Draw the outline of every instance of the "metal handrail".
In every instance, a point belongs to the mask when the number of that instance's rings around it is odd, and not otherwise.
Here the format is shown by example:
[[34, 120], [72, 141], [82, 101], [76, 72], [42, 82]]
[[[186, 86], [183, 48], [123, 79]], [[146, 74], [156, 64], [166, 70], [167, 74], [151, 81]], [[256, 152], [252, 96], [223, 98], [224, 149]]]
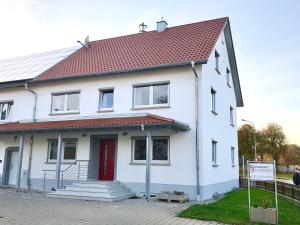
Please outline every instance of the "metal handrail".
[[[86, 180], [88, 179], [88, 175], [90, 163], [89, 164], [90, 160], [76, 160], [76, 161], [67, 166], [64, 170], [61, 171], [60, 188], [64, 188], [67, 181], [71, 181], [78, 180], [76, 181], [82, 180]], [[52, 174], [57, 171], [55, 170], [48, 169], [44, 169], [42, 170], [43, 174], [43, 191], [45, 191], [46, 183], [47, 179], [55, 179], [55, 174]], [[88, 164], [82, 164], [82, 162], [86, 162]]]

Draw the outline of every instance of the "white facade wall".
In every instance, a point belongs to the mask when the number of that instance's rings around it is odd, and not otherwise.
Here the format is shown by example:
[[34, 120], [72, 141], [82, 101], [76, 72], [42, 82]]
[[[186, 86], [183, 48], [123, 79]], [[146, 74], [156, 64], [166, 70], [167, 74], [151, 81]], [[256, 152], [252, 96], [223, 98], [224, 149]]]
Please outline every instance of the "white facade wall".
[[[210, 56], [207, 64], [203, 65], [202, 69], [201, 86], [200, 96], [201, 96], [200, 104], [202, 144], [201, 149], [201, 185], [210, 185], [238, 179], [238, 147], [237, 138], [236, 105], [236, 101], [234, 89], [232, 82], [232, 78], [230, 77], [230, 88], [227, 84], [226, 73], [226, 68], [230, 68], [224, 35], [223, 31], [217, 42], [215, 47]], [[217, 161], [218, 167], [213, 167], [212, 158], [212, 139], [218, 142], [217, 145]], [[216, 91], [216, 115], [211, 112], [211, 87]], [[215, 70], [215, 48], [220, 55], [219, 62], [220, 74]], [[235, 167], [232, 167], [231, 158], [231, 147], [235, 147]], [[234, 126], [231, 126], [230, 119], [230, 106], [234, 108], [233, 115]]]

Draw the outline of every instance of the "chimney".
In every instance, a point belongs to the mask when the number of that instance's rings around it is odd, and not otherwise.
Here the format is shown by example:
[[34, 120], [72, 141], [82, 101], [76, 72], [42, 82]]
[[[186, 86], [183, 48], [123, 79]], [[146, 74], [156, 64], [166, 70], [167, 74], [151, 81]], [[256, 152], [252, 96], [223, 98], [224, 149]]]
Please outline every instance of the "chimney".
[[163, 16], [160, 22], [159, 20], [157, 23], [157, 32], [162, 32], [166, 30], [167, 28], [167, 24], [168, 26], [167, 22], [163, 19]]

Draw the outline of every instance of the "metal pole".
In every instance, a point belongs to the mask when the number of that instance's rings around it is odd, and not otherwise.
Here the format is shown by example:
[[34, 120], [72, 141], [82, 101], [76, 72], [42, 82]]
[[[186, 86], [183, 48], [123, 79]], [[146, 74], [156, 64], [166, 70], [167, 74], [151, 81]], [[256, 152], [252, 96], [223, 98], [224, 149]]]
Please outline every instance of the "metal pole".
[[17, 175], [16, 186], [16, 190], [19, 191], [20, 189], [21, 176], [22, 168], [23, 153], [24, 149], [24, 135], [23, 133], [20, 137], [19, 152], [18, 162]]
[[249, 162], [247, 159], [247, 169], [248, 183], [248, 195], [249, 209], [249, 220], [251, 223], [251, 202], [250, 198], [251, 200], [250, 191], [250, 183], [249, 168]]
[[257, 153], [256, 140], [256, 131], [254, 123], [253, 122], [254, 132], [254, 143], [255, 157], [255, 161], [257, 161]]
[[31, 168], [32, 160], [33, 144], [33, 136], [31, 133], [30, 140], [30, 145], [29, 154], [28, 169], [27, 182], [28, 190], [32, 189], [31, 188]]
[[146, 201], [149, 202], [150, 198], [150, 186], [151, 178], [150, 180], [151, 172], [151, 168], [150, 170], [151, 165], [152, 145], [151, 135], [148, 131], [147, 133], [147, 137], [146, 154]]
[[60, 132], [58, 135], [58, 141], [57, 152], [56, 169], [56, 188], [59, 189], [60, 187], [60, 177], [61, 165], [61, 161], [62, 145], [62, 135]]
[[278, 206], [277, 191], [277, 186], [276, 171], [276, 162], [275, 160], [273, 161], [274, 165], [274, 172], [275, 186], [275, 195], [276, 209], [276, 224], [278, 224]]

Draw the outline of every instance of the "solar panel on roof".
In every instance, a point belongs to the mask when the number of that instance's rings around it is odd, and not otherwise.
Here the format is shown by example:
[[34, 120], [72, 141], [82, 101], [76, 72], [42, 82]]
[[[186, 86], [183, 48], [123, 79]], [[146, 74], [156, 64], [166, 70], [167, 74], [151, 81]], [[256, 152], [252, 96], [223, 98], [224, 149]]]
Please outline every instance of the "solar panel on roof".
[[13, 58], [3, 59], [0, 60], [0, 84], [5, 82], [23, 80], [30, 79], [34, 78], [53, 66], [80, 48], [79, 46], [75, 46], [77, 47], [66, 48], [58, 50], [51, 51], [40, 53]]

